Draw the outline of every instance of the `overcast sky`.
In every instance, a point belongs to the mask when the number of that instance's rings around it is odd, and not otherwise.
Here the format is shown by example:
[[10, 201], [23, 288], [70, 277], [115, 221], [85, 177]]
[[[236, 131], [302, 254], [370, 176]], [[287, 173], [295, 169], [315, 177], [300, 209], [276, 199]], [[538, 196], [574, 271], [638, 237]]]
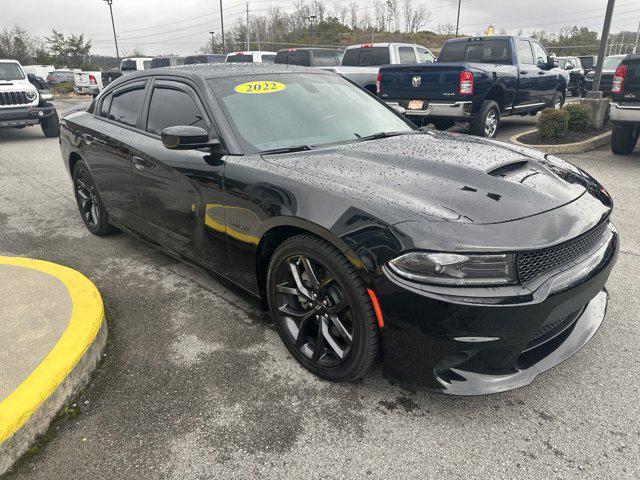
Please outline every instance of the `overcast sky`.
[[[113, 9], [121, 50], [130, 51], [138, 46], [149, 54], [175, 53], [189, 55], [207, 42], [211, 30], [220, 31], [219, 0], [113, 0]], [[480, 33], [490, 24], [495, 25], [497, 31], [504, 27], [510, 33], [517, 33], [520, 28], [526, 33], [532, 29], [558, 30], [564, 26], [578, 25], [601, 31], [607, 0], [462, 0], [461, 31], [471, 34]], [[67, 33], [85, 33], [93, 42], [93, 54], [114, 54], [113, 39], [107, 3], [101, 0], [1, 0], [0, 28], [18, 23], [36, 35], [47, 35], [52, 28]], [[413, 4], [423, 2], [432, 15], [426, 27], [434, 30], [439, 23], [456, 23], [457, 0], [412, 0]], [[617, 0], [612, 31], [624, 29], [635, 31], [640, 20], [640, 1]], [[246, 0], [223, 0], [225, 26], [231, 26], [245, 16]], [[279, 5], [287, 11], [293, 10], [291, 0], [249, 0], [250, 11], [257, 14], [264, 13], [269, 5]], [[335, 4], [348, 5], [352, 0], [321, 0], [331, 13]], [[363, 9], [371, 11], [372, 0], [355, 0]]]

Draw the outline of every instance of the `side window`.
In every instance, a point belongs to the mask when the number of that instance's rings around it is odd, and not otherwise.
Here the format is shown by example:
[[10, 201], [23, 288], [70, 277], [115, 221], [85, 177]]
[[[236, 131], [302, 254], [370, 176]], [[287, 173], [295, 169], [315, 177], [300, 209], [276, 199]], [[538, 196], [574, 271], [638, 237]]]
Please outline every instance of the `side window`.
[[532, 51], [530, 42], [525, 40], [518, 40], [518, 56], [521, 64], [535, 65]]
[[413, 47], [399, 47], [398, 52], [399, 50], [399, 55], [400, 63], [405, 64], [413, 64], [417, 63], [416, 58]]
[[548, 61], [548, 57], [546, 52], [542, 46], [536, 42], [532, 42], [533, 49], [535, 62], [539, 67], [543, 67], [547, 65]]
[[333, 66], [337, 65], [336, 61], [336, 57], [333, 51], [315, 51], [314, 54], [315, 66]]
[[144, 101], [145, 93], [145, 84], [138, 84], [138, 85], [115, 92], [114, 92], [108, 117], [111, 120], [133, 127], [137, 126], [137, 121]]
[[144, 70], [147, 70], [151, 68], [151, 60], [145, 60], [147, 61], [143, 61], [143, 66]]
[[102, 100], [100, 109], [99, 116], [106, 118], [108, 118], [109, 112], [111, 106], [112, 98], [112, 94], [109, 94]]
[[147, 127], [147, 131], [153, 134], [160, 135], [163, 129], [173, 126], [198, 126], [208, 130], [208, 126], [200, 110], [192, 97], [184, 91], [169, 87], [158, 86], [154, 88], [149, 108]]
[[435, 57], [426, 49], [422, 47], [416, 47], [416, 50], [418, 54], [418, 63], [434, 63], [435, 59]]

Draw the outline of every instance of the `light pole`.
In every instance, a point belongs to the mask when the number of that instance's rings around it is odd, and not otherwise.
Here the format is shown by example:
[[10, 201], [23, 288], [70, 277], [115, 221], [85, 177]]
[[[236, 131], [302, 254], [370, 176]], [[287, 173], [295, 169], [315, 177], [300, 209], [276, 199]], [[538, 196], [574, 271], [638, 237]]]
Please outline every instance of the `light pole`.
[[460, 13], [461, 9], [461, 0], [458, 0], [457, 18], [456, 29], [456, 37], [458, 36], [459, 32]]
[[118, 59], [120, 58], [118, 46], [114, 20], [112, 6], [113, 0], [102, 0], [104, 1], [108, 4], [110, 11], [112, 26], [113, 30], [116, 53]]
[[222, 53], [226, 53], [226, 43], [224, 31], [224, 24], [223, 15], [222, 0], [220, 0], [220, 12], [221, 20], [220, 18], [221, 26], [222, 46], [223, 51], [222, 52]]
[[591, 92], [588, 92], [587, 96], [591, 98], [602, 98], [602, 94], [598, 93], [601, 79], [603, 62], [606, 54], [606, 45], [609, 34], [615, 3], [615, 0], [608, 0], [600, 42], [598, 57], [594, 79]]
[[211, 35], [211, 52], [214, 53], [215, 53], [215, 31], [211, 31], [209, 32]]

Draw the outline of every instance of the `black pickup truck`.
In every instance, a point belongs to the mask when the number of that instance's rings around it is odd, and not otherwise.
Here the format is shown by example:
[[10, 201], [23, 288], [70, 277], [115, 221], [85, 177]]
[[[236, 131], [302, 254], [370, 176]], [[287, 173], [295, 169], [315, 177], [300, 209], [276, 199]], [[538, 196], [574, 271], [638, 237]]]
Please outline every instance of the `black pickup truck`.
[[633, 152], [640, 134], [640, 54], [632, 54], [626, 56], [619, 64], [614, 73], [611, 87], [612, 101], [610, 105], [610, 119], [613, 124], [613, 130], [611, 140], [611, 149], [614, 154], [628, 155]]
[[436, 62], [431, 64], [385, 66], [380, 69], [378, 81], [378, 95], [390, 105], [404, 107], [407, 116], [421, 126], [432, 122], [437, 129], [446, 129], [456, 124], [467, 126], [472, 134], [493, 138], [497, 133], [501, 116], [534, 114], [547, 107], [562, 108], [565, 101], [569, 74], [558, 67], [555, 59], [536, 41], [528, 38], [508, 36], [485, 37], [453, 39], [446, 42]]

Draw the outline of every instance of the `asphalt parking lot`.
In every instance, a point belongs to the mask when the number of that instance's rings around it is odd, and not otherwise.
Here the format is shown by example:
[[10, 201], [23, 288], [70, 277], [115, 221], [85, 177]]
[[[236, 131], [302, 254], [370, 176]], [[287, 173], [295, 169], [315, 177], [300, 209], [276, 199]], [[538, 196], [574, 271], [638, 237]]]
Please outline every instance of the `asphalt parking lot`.
[[[15, 468], [9, 478], [227, 479], [354, 478], [388, 479], [471, 478], [640, 478], [640, 348], [638, 344], [640, 314], [640, 214], [636, 205], [640, 178], [640, 150], [630, 157], [614, 157], [607, 148], [591, 153], [564, 157], [592, 173], [608, 188], [616, 202], [615, 221], [622, 238], [622, 252], [608, 285], [611, 298], [608, 315], [599, 333], [582, 351], [521, 390], [485, 397], [459, 398], [407, 390], [387, 383], [377, 369], [356, 384], [333, 385], [308, 374], [290, 356], [258, 306], [206, 274], [125, 235], [97, 238], [88, 233], [81, 221], [55, 139], [46, 139], [37, 127], [20, 130], [0, 130], [0, 255], [27, 256], [67, 265], [86, 274], [102, 293], [107, 311], [109, 338], [105, 356], [89, 385], [40, 448]], [[504, 120], [503, 139], [535, 123], [530, 116]], [[68, 101], [60, 104], [61, 111], [73, 104]]]

